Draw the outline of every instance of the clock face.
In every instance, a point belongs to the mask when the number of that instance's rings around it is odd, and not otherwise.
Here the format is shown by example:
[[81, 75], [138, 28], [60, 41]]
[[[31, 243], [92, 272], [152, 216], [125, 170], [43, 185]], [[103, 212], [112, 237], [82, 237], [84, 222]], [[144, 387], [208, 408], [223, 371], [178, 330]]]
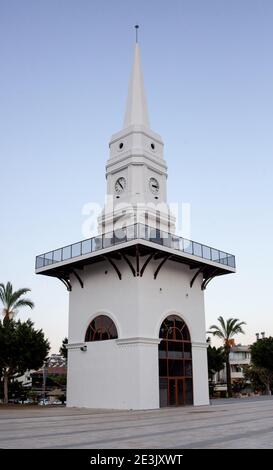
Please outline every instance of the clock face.
[[117, 179], [115, 183], [115, 189], [116, 193], [120, 193], [124, 191], [126, 187], [126, 181], [124, 177], [121, 177]]
[[157, 194], [159, 191], [159, 182], [154, 178], [150, 178], [149, 183], [149, 187], [151, 191], [153, 194]]

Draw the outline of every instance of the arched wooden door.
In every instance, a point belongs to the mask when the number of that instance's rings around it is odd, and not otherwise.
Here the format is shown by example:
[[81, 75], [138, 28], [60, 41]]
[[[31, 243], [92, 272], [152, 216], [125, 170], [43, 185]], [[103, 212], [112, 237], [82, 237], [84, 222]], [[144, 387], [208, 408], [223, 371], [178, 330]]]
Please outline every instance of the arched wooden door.
[[159, 376], [160, 398], [160, 407], [169, 406], [178, 406], [192, 404], [193, 399], [192, 365], [191, 342], [189, 331], [185, 322], [179, 317], [175, 315], [171, 315], [166, 318], [161, 325], [159, 337], [162, 339], [159, 345]]

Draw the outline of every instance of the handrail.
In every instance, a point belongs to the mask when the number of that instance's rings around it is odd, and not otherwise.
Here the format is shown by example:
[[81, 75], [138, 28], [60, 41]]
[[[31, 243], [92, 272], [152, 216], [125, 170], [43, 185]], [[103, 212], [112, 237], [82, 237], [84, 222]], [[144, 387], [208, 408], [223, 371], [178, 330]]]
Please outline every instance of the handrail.
[[236, 267], [235, 262], [235, 256], [217, 249], [211, 247], [155, 228], [142, 224], [138, 223], [133, 225], [87, 239], [62, 247], [40, 255], [36, 256], [36, 270], [53, 264], [89, 254], [106, 248], [110, 248], [125, 242], [141, 239], [162, 245], [163, 246], [201, 258], [234, 268]]

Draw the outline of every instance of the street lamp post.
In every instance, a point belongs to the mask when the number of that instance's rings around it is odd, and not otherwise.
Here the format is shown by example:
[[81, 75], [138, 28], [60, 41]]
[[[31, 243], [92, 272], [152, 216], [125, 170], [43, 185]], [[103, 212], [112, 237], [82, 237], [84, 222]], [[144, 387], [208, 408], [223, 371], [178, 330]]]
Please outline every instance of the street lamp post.
[[44, 362], [43, 369], [43, 404], [45, 404], [45, 401], [46, 387], [47, 371], [46, 366], [46, 362]]

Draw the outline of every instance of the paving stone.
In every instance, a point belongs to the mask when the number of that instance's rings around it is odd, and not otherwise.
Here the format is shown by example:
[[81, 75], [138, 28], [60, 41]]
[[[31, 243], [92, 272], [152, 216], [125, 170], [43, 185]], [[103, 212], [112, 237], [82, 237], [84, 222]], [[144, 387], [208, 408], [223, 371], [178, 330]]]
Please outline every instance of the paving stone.
[[144, 411], [118, 411], [65, 408], [49, 408], [45, 407], [0, 409], [0, 448], [13, 448], [76, 448], [99, 449], [132, 449], [151, 448], [158, 449], [239, 448], [273, 448], [273, 397], [261, 397], [257, 398], [213, 401], [211, 406], [170, 408]]

